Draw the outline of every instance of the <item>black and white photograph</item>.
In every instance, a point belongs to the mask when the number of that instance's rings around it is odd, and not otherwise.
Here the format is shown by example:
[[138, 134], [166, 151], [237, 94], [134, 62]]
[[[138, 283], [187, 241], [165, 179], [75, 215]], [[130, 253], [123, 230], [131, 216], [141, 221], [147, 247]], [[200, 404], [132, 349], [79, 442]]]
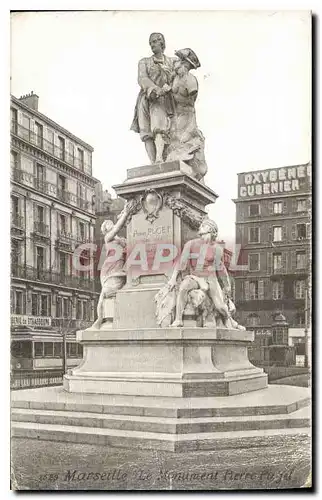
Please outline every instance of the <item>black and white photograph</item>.
[[158, 10], [25, 10], [10, 12], [10, 236], [10, 355], [11, 491], [59, 491], [193, 491], [288, 490], [312, 487], [311, 409], [312, 327], [312, 13], [308, 10]]

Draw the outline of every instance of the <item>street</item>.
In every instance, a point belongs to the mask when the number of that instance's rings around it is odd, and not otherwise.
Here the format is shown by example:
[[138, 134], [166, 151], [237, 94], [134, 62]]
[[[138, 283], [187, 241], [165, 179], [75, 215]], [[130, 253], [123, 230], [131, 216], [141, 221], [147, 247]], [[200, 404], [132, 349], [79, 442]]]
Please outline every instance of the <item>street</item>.
[[279, 447], [265, 447], [223, 450], [216, 452], [169, 453], [156, 451], [110, 448], [81, 444], [73, 444], [17, 438], [12, 439], [12, 481], [11, 488], [17, 490], [189, 490], [298, 488], [304, 485], [310, 472], [310, 444], [308, 439], [300, 436]]

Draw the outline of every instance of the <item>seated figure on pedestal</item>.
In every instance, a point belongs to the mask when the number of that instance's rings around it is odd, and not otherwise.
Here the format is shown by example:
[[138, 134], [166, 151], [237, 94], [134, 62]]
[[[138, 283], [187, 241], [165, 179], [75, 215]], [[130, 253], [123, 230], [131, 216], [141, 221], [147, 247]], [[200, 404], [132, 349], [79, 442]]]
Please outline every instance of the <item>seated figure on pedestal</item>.
[[[198, 232], [199, 238], [188, 241], [184, 247], [180, 261], [176, 264], [171, 277], [165, 287], [160, 290], [156, 296], [158, 325], [162, 326], [162, 322], [175, 311], [175, 318], [171, 327], [183, 327], [183, 314], [188, 303], [201, 313], [203, 318], [203, 326], [208, 327], [246, 330], [245, 328], [237, 323], [232, 316], [235, 311], [235, 307], [231, 299], [231, 287], [228, 272], [223, 262], [223, 248], [215, 242], [218, 232], [217, 224], [209, 219], [205, 219], [201, 224]], [[178, 277], [182, 278], [180, 283]]]
[[[131, 211], [133, 203], [127, 202], [116, 223], [115, 224], [110, 220], [105, 220], [102, 224], [101, 231], [104, 236], [105, 249], [106, 253], [105, 260], [100, 271], [101, 291], [97, 308], [97, 319], [91, 327], [100, 328], [104, 318], [104, 302], [108, 299], [115, 297], [117, 291], [123, 287], [126, 281], [126, 273], [124, 269], [126, 258], [126, 239], [118, 236], [117, 234], [123, 227]], [[115, 252], [117, 256], [113, 259], [109, 259], [109, 255], [110, 251]]]

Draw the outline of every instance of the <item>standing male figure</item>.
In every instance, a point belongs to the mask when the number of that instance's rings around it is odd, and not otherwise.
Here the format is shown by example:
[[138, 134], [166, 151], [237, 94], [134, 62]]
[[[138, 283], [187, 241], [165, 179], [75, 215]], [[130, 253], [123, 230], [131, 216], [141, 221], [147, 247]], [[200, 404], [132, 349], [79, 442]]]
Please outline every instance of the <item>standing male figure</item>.
[[150, 45], [153, 55], [140, 60], [138, 66], [138, 82], [141, 88], [137, 100], [135, 110], [135, 115], [130, 129], [140, 134], [141, 140], [145, 143], [145, 147], [151, 163], [159, 163], [164, 161], [165, 157], [165, 147], [169, 142], [170, 120], [174, 113], [174, 104], [171, 89], [172, 82], [175, 75], [173, 65], [176, 58], [170, 58], [164, 55], [165, 45], [165, 41], [164, 36], [160, 33], [152, 33], [149, 38]]

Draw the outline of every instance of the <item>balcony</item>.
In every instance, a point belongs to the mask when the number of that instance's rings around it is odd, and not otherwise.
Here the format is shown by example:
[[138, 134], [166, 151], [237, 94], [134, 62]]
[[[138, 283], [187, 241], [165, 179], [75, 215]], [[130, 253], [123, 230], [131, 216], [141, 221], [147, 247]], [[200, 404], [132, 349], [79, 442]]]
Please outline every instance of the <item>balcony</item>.
[[38, 269], [33, 267], [27, 266], [19, 266], [13, 265], [11, 268], [11, 273], [12, 277], [22, 279], [41, 282], [44, 283], [58, 285], [81, 289], [83, 290], [94, 291], [95, 285], [94, 279], [87, 278], [73, 275], [66, 275], [61, 273], [43, 269]]
[[37, 178], [37, 176], [18, 168], [15, 164], [12, 168], [12, 180], [19, 183], [33, 188], [42, 193], [55, 197], [64, 202], [70, 204], [75, 205], [81, 209], [87, 211], [91, 211], [91, 203], [79, 197], [67, 190], [58, 188], [56, 184], [51, 183]]
[[50, 234], [49, 227], [50, 226], [41, 221], [35, 221], [34, 224], [34, 237], [37, 236], [41, 237], [42, 238], [49, 238]]
[[62, 329], [60, 328], [69, 329], [73, 329], [77, 330], [81, 329], [85, 329], [89, 327], [93, 324], [93, 322], [89, 320], [74, 319], [64, 318], [52, 318], [52, 326], [55, 328]]
[[40, 149], [50, 154], [56, 158], [79, 170], [84, 171], [91, 175], [91, 167], [88, 163], [81, 161], [67, 151], [38, 135], [29, 129], [24, 127], [15, 121], [11, 121], [11, 133], [34, 145]]
[[11, 219], [11, 226], [20, 229], [25, 229], [25, 222], [23, 216], [18, 214], [12, 214]]

